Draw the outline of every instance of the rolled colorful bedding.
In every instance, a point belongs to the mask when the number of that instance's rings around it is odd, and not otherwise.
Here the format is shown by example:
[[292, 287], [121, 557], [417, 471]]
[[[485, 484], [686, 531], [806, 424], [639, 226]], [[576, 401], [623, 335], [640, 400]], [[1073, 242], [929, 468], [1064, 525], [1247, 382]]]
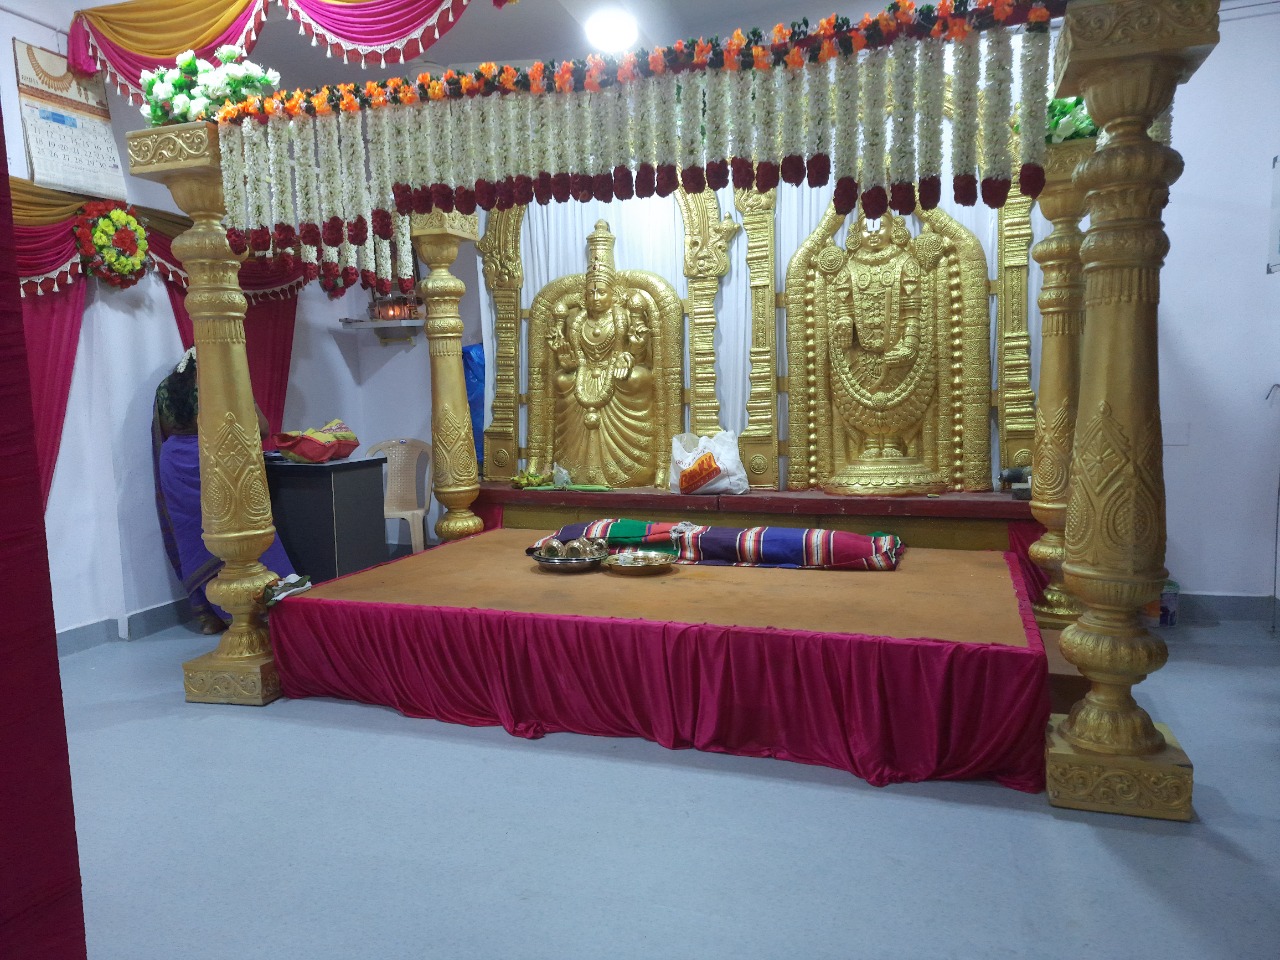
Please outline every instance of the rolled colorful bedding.
[[550, 536], [540, 539], [527, 549], [530, 555], [552, 537], [564, 543], [582, 537], [605, 540], [611, 554], [638, 549], [664, 552], [672, 555], [678, 563], [799, 568], [806, 569], [895, 570], [904, 548], [901, 540], [893, 534], [877, 533], [870, 536], [850, 532], [811, 528], [806, 529], [771, 526], [746, 528], [701, 526], [690, 523], [655, 523], [626, 519], [604, 519], [568, 524]]

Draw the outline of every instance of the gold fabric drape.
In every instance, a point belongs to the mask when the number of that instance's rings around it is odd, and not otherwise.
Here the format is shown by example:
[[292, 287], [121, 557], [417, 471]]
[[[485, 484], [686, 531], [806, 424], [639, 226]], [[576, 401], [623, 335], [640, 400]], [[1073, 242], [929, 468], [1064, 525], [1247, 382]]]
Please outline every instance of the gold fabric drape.
[[134, 53], [154, 58], [171, 58], [184, 51], [209, 45], [222, 36], [249, 5], [258, 0], [130, 0], [126, 2], [79, 11], [75, 15], [82, 17], [108, 40]]
[[[86, 202], [100, 198], [63, 192], [39, 186], [28, 180], [10, 176], [9, 181], [12, 200], [14, 224], [22, 226], [46, 226], [61, 222], [75, 216]], [[192, 221], [187, 217], [146, 207], [134, 207], [147, 229], [159, 231], [172, 239], [191, 227]]]

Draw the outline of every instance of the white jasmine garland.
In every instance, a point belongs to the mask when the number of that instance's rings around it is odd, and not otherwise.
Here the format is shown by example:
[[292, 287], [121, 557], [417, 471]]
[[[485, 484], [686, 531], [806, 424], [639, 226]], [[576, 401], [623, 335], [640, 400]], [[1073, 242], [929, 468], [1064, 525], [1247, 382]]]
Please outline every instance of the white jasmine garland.
[[241, 125], [244, 147], [245, 168], [248, 175], [246, 184], [248, 223], [250, 229], [269, 225], [270, 209], [269, 189], [267, 182], [270, 175], [270, 164], [265, 135], [260, 124], [254, 121]]
[[751, 70], [734, 70], [728, 76], [728, 107], [727, 114], [731, 124], [728, 130], [728, 151], [731, 156], [751, 156]]
[[412, 187], [419, 188], [443, 182], [442, 159], [446, 152], [442, 126], [447, 119], [447, 110], [439, 103], [427, 102], [404, 108], [409, 116], [414, 138], [403, 146], [410, 157], [408, 164], [413, 169], [408, 179]]
[[549, 92], [538, 96], [538, 109], [541, 114], [540, 130], [543, 139], [540, 145], [543, 155], [544, 164], [541, 170], [553, 174], [567, 172], [567, 156], [563, 139], [565, 134], [562, 96]]
[[[831, 106], [831, 65], [829, 61], [825, 63], [811, 63], [805, 68], [806, 154], [810, 156], [822, 154], [830, 157], [832, 149], [831, 144], [833, 127], [836, 123]], [[856, 60], [851, 57], [841, 59]]]
[[539, 120], [541, 115], [539, 111], [540, 103], [546, 97], [523, 93], [509, 95], [518, 108], [517, 134], [516, 145], [520, 171], [532, 178], [544, 169], [542, 165], [542, 146], [536, 141], [540, 134]]
[[471, 101], [470, 110], [473, 120], [473, 127], [477, 149], [475, 153], [476, 166], [473, 172], [477, 181], [483, 179], [495, 184], [500, 178], [498, 174], [499, 167], [500, 131], [495, 122], [492, 97], [476, 96]]
[[616, 131], [613, 140], [613, 155], [611, 159], [614, 167], [631, 167], [633, 160], [634, 116], [631, 98], [632, 88], [620, 85], [613, 88], [613, 109]]
[[772, 130], [768, 119], [772, 109], [772, 98], [765, 74], [773, 71], [751, 70], [750, 75], [751, 98], [750, 103], [750, 155], [756, 164], [769, 161], [773, 152], [770, 137]]
[[[675, 102], [675, 94], [676, 78], [668, 74], [656, 78], [653, 101], [650, 106], [653, 113], [655, 134], [657, 145], [657, 164], [662, 165], [676, 164], [679, 158], [678, 143], [678, 132], [674, 117], [670, 111]], [[665, 104], [667, 109], [661, 107]]]
[[1009, 179], [1011, 170], [1010, 132], [1008, 127], [1012, 106], [1012, 50], [1008, 30], [995, 29], [987, 32], [984, 69], [984, 101], [982, 106], [981, 127], [982, 141], [981, 178]]
[[579, 166], [576, 171], [590, 176], [596, 172], [596, 160], [599, 154], [599, 131], [594, 110], [596, 94], [588, 91], [568, 95], [574, 104], [575, 126], [576, 138], [581, 146]]
[[943, 109], [945, 89], [944, 56], [941, 39], [927, 38], [919, 42], [916, 91], [916, 113], [918, 120], [917, 145], [918, 175], [921, 180], [932, 177], [940, 177], [942, 170]]
[[320, 223], [320, 214], [317, 180], [318, 166], [315, 145], [315, 123], [307, 119], [297, 118], [289, 121], [290, 137], [293, 144], [294, 164], [297, 186], [299, 223]]
[[430, 139], [429, 124], [430, 103], [420, 102], [398, 108], [402, 115], [397, 146], [401, 154], [397, 167], [398, 171], [397, 178], [414, 188], [430, 182], [427, 166], [435, 160], [430, 151], [419, 149], [421, 145]]
[[893, 104], [892, 139], [889, 154], [889, 183], [912, 183], [916, 180], [915, 131], [916, 107], [916, 56], [918, 41], [900, 37], [891, 45], [889, 53], [889, 70]]
[[374, 263], [374, 270], [377, 280], [391, 280], [393, 275], [393, 266], [391, 258], [391, 241], [380, 237], [375, 237], [373, 241]]
[[979, 35], [971, 31], [966, 37], [953, 44], [953, 82], [952, 87], [953, 101], [951, 143], [951, 164], [953, 177], [973, 175], [977, 166], [977, 147], [979, 123], [978, 95], [979, 81]]
[[705, 85], [705, 71], [698, 71], [684, 74], [680, 80], [679, 121], [679, 164], [682, 169], [703, 166], [705, 162], [702, 153], [702, 138], [703, 96]]
[[412, 247], [410, 227], [411, 221], [409, 216], [393, 214], [395, 275], [399, 279], [411, 279], [414, 275], [415, 254]]
[[342, 215], [345, 222], [354, 222], [364, 209], [361, 197], [367, 187], [364, 163], [362, 130], [360, 112], [344, 112], [339, 113], [339, 128], [342, 157], [341, 181], [342, 185]]
[[415, 109], [432, 112], [438, 144], [447, 145], [447, 149], [438, 150], [434, 159], [436, 167], [436, 182], [452, 187], [459, 178], [460, 152], [457, 143], [460, 133], [456, 111], [453, 103], [449, 101], [435, 101], [421, 106]]
[[832, 159], [832, 172], [835, 180], [845, 177], [858, 178], [859, 113], [861, 100], [863, 75], [866, 71], [865, 58], [860, 62], [857, 53], [834, 58], [834, 81], [830, 103], [834, 112], [831, 122], [833, 127], [834, 155]]
[[338, 263], [340, 270], [344, 271], [349, 267], [357, 267], [357, 261], [356, 251], [353, 245], [344, 238], [338, 250]]
[[520, 139], [518, 134], [519, 124], [523, 116], [521, 106], [516, 98], [509, 94], [496, 94], [496, 111], [502, 131], [502, 154], [500, 160], [500, 171], [503, 180], [509, 176], [513, 178], [527, 170], [519, 161]]
[[266, 135], [269, 158], [270, 192], [270, 226], [280, 223], [293, 224], [292, 193], [287, 152], [288, 145], [287, 122], [283, 115], [275, 114], [269, 118], [266, 128]]
[[728, 98], [729, 94], [730, 75], [722, 70], [711, 69], [706, 73], [705, 94], [705, 108], [704, 124], [705, 128], [704, 151], [707, 162], [721, 161], [729, 157], [729, 133], [730, 123]]
[[618, 154], [618, 141], [620, 133], [617, 112], [618, 91], [616, 87], [608, 87], [593, 95], [594, 101], [592, 123], [598, 127], [599, 133], [597, 144], [599, 152], [596, 158], [596, 173], [610, 173], [617, 162], [615, 158]]
[[807, 153], [808, 132], [807, 127], [808, 116], [805, 106], [805, 95], [806, 79], [809, 71], [807, 64], [799, 69], [787, 69], [783, 71], [776, 88], [778, 113], [781, 124], [782, 146], [780, 152], [783, 157], [794, 155], [804, 157]]
[[536, 95], [530, 94], [520, 98], [528, 103], [530, 149], [532, 160], [530, 167], [530, 175], [535, 177], [542, 172], [554, 173], [554, 123], [551, 96], [545, 93]]
[[1019, 165], [1034, 164], [1043, 166], [1047, 147], [1044, 133], [1047, 123], [1048, 91], [1047, 87], [1050, 39], [1048, 31], [1023, 33], [1021, 40], [1020, 73], [1020, 99], [1018, 113], [1019, 147]]
[[247, 216], [247, 201], [245, 189], [245, 169], [243, 151], [243, 134], [240, 125], [224, 123], [219, 127], [219, 137], [225, 209], [224, 224], [229, 228], [245, 230]]
[[316, 117], [317, 154], [319, 161], [318, 193], [319, 205], [319, 218], [317, 222], [321, 225], [334, 216], [341, 216], [341, 164], [339, 151], [337, 118], [331, 114]]
[[861, 122], [861, 159], [858, 179], [862, 191], [877, 187], [884, 187], [886, 176], [886, 94], [888, 49], [882, 48], [869, 52], [863, 65], [864, 78], [860, 116]]
[[388, 210], [392, 204], [390, 171], [391, 165], [390, 159], [391, 141], [389, 134], [391, 126], [391, 107], [372, 111], [368, 119], [370, 136], [368, 147], [370, 154], [370, 167], [372, 204], [374, 208]]
[[656, 167], [658, 163], [658, 151], [656, 127], [656, 109], [657, 79], [652, 77], [640, 80], [632, 86], [634, 103], [637, 146], [636, 163], [648, 163]]

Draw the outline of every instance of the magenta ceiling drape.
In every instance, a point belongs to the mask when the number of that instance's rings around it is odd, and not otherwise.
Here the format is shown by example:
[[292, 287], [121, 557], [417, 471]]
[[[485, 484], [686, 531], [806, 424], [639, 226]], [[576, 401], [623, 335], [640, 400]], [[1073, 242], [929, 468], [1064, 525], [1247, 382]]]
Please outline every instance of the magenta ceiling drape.
[[[212, 41], [197, 45], [197, 33], [185, 45], [207, 60], [220, 45], [231, 44], [251, 52], [266, 17], [268, 3], [275, 3], [311, 37], [338, 58], [371, 66], [413, 60], [451, 29], [473, 0], [365, 0], [361, 2], [338, 2], [334, 0], [247, 0], [244, 8], [231, 24]], [[161, 66], [172, 66], [178, 49], [164, 58], [142, 50], [148, 46], [147, 39], [140, 37], [136, 46], [109, 37], [80, 12], [75, 15], [69, 30], [68, 59], [71, 70], [88, 76], [103, 70], [119, 92], [142, 104], [141, 72]], [[156, 0], [134, 0], [113, 7], [141, 9], [144, 4], [155, 5]], [[99, 14], [112, 10], [112, 6], [93, 10]], [[211, 10], [211, 20], [219, 11]]]

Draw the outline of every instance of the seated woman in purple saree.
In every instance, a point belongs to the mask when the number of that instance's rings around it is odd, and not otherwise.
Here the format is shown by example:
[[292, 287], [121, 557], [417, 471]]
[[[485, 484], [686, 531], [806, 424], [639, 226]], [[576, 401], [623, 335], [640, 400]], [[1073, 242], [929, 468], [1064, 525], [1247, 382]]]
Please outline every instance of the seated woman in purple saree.
[[[158, 511], [167, 554], [174, 569], [188, 595], [193, 614], [197, 617], [204, 632], [215, 633], [225, 629], [230, 617], [206, 598], [205, 587], [221, 569], [222, 561], [209, 552], [203, 541], [200, 495], [199, 444], [196, 427], [198, 403], [194, 352], [189, 352], [157, 389], [153, 413], [153, 453]], [[262, 558], [264, 565], [282, 578], [294, 573], [294, 569], [277, 536]], [[259, 410], [259, 430], [265, 435], [266, 423]]]

